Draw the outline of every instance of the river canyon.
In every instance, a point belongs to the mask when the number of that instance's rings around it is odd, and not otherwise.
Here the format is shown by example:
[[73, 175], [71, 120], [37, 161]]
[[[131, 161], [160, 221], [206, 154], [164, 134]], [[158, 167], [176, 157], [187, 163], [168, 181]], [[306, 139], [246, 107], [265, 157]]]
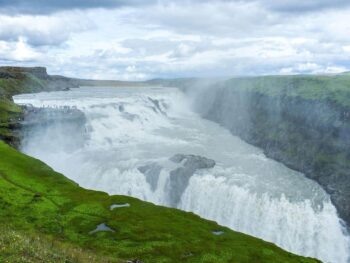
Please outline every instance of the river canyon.
[[[196, 213], [204, 218], [213, 220], [232, 229], [270, 241], [293, 253], [317, 258], [325, 262], [349, 263], [350, 243], [347, 231], [328, 195], [316, 182], [274, 160], [265, 156], [262, 150], [245, 142], [214, 122], [201, 118], [200, 112], [195, 110], [189, 97], [177, 88], [145, 86], [124, 88], [102, 87], [83, 87], [69, 91], [47, 92], [17, 95], [13, 100], [18, 104], [41, 109], [40, 118], [44, 122], [26, 126], [22, 132], [21, 151], [43, 161], [83, 187], [113, 194], [129, 195], [154, 203]], [[58, 118], [63, 114], [69, 118]], [[28, 116], [25, 122], [31, 122]], [[75, 111], [82, 113], [76, 116]], [[70, 120], [69, 115], [75, 116]]]

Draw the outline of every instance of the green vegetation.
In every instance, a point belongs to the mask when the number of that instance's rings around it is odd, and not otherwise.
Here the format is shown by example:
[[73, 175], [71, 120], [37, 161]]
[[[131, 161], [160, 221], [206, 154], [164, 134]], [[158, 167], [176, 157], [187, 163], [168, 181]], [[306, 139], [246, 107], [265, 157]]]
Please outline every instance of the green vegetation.
[[284, 76], [269, 76], [246, 78], [234, 78], [229, 80], [226, 85], [232, 87], [239, 89], [243, 89], [247, 91], [255, 91], [272, 96], [283, 96], [300, 97], [306, 99], [323, 101], [324, 100], [334, 102], [342, 106], [350, 106], [350, 74], [341, 74], [339, 75], [306, 75]]
[[[94, 258], [99, 258], [99, 262], [114, 262], [103, 258], [109, 256], [116, 260], [140, 259], [145, 262], [304, 262], [317, 262], [316, 260], [299, 257], [284, 251], [273, 244], [221, 227], [214, 222], [204, 220], [193, 214], [173, 209], [158, 206], [129, 197], [121, 196], [110, 196], [106, 193], [88, 190], [82, 188], [62, 175], [57, 173], [40, 161], [20, 153], [4, 143], [0, 141], [0, 220], [1, 230], [4, 234], [0, 239], [0, 262], [39, 262], [38, 258], [45, 262], [87, 262], [88, 257], [92, 263]], [[88, 234], [93, 230], [103, 222], [115, 232], [100, 232], [93, 234]], [[110, 205], [127, 203], [131, 206], [110, 210]], [[217, 236], [211, 232], [217, 230], [225, 231], [223, 235]], [[13, 239], [14, 243], [6, 241]]]
[[10, 100], [4, 97], [0, 97], [0, 139], [2, 139], [8, 142], [13, 142], [17, 140], [14, 136], [12, 129], [13, 126], [16, 125], [16, 121], [21, 117], [22, 109], [16, 105]]
[[[253, 130], [257, 134], [253, 135], [266, 143], [258, 144], [265, 149], [265, 145], [279, 145], [289, 161], [295, 159], [297, 163], [302, 163], [301, 167], [310, 166], [315, 173], [312, 178], [328, 173], [335, 175], [339, 171], [339, 177], [347, 175], [350, 167], [349, 156], [346, 148], [347, 140], [344, 134], [348, 133], [349, 127], [350, 94], [350, 73], [344, 73], [336, 75], [306, 75], [284, 76], [270, 76], [246, 78], [233, 78], [225, 83], [225, 88], [235, 90], [247, 94], [251, 105], [247, 110], [250, 114]], [[299, 98], [298, 102], [291, 102], [290, 98]], [[316, 104], [323, 106], [318, 108]]]
[[105, 263], [120, 262], [120, 260], [113, 259], [109, 257], [99, 256], [86, 249], [83, 249], [76, 246], [58, 241], [58, 240], [36, 232], [15, 230], [7, 225], [5, 226], [0, 226], [1, 235], [0, 236], [0, 262], [7, 263], [32, 263], [43, 262], [66, 263], [76, 262], [91, 263]]
[[38, 92], [44, 90], [45, 86], [45, 81], [38, 78], [29, 73], [24, 73], [14, 77], [4, 78], [0, 78], [0, 96], [9, 98], [11, 96], [15, 94], [24, 93]]
[[36, 77], [29, 73], [18, 73], [14, 75], [9, 75], [4, 78], [0, 78], [0, 139], [4, 140], [9, 143], [15, 145], [19, 142], [15, 133], [14, 135], [13, 129], [17, 124], [22, 115], [22, 111], [20, 107], [13, 103], [12, 96], [16, 94], [23, 93], [37, 92], [43, 90], [45, 90], [46, 86], [45, 80], [42, 80]]

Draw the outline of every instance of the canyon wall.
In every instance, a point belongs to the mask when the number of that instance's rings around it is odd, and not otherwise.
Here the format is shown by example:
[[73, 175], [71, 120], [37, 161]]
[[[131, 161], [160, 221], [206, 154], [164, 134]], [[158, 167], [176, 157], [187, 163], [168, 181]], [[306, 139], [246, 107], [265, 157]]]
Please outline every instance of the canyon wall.
[[230, 130], [233, 134], [242, 138], [246, 141], [263, 149], [266, 155], [283, 163], [289, 167], [302, 172], [308, 177], [316, 181], [328, 192], [340, 215], [349, 225], [350, 219], [350, 75], [344, 74], [333, 76], [278, 76], [247, 78], [236, 78], [224, 81], [214, 81], [192, 80], [168, 82], [167, 84], [181, 87], [194, 101], [194, 106], [197, 112], [203, 117], [218, 123]]

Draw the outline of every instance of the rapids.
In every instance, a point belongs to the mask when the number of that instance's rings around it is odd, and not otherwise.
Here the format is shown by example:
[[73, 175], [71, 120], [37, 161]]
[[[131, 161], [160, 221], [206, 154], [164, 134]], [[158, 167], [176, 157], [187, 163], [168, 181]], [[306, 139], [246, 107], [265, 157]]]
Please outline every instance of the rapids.
[[[93, 88], [84, 87], [70, 91], [19, 95], [14, 97], [15, 103], [52, 108], [68, 107], [78, 109], [84, 113], [86, 119], [84, 128], [76, 129], [71, 122], [56, 122], [30, 127], [25, 130], [22, 142], [22, 151], [45, 162], [58, 171], [87, 188], [105, 191], [111, 194], [120, 194], [132, 196], [161, 205], [174, 206], [180, 209], [193, 212], [205, 218], [213, 220], [232, 229], [270, 241], [287, 250], [297, 254], [319, 258], [325, 262], [340, 263], [349, 262], [350, 247], [349, 237], [328, 196], [317, 183], [273, 160], [266, 157], [261, 150], [246, 143], [215, 123], [202, 119], [194, 112], [188, 99], [180, 90], [173, 88], [145, 87], [123, 88], [97, 87]], [[170, 173], [183, 165], [172, 162], [170, 158], [177, 154], [189, 154], [208, 158], [215, 161], [216, 165], [212, 168], [196, 170], [189, 180], [181, 182], [186, 186], [170, 189]], [[170, 191], [181, 196], [179, 200], [173, 200]], [[143, 172], [142, 167], [149, 167], [150, 173]]]

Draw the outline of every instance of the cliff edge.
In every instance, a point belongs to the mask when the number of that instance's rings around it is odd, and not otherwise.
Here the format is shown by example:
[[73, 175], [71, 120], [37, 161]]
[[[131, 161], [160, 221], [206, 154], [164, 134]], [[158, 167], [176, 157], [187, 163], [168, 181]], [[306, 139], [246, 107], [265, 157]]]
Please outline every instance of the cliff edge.
[[203, 117], [218, 123], [246, 141], [263, 149], [266, 155], [279, 161], [293, 169], [302, 172], [308, 177], [319, 183], [329, 194], [341, 217], [350, 225], [350, 83], [350, 74], [340, 74], [339, 75], [319, 76], [274, 76], [243, 78], [235, 78], [224, 81], [209, 82], [201, 80], [176, 81], [172, 84], [182, 88], [194, 98], [196, 109]]
[[47, 74], [46, 68], [42, 67], [0, 67], [0, 140], [3, 140], [9, 144], [16, 147], [19, 143], [19, 134], [18, 130], [20, 126], [20, 123], [23, 118], [23, 108], [20, 107], [13, 103], [12, 96], [21, 93], [30, 93], [44, 91], [48, 91], [67, 90], [79, 87], [78, 83], [76, 80], [60, 76], [52, 76]]

